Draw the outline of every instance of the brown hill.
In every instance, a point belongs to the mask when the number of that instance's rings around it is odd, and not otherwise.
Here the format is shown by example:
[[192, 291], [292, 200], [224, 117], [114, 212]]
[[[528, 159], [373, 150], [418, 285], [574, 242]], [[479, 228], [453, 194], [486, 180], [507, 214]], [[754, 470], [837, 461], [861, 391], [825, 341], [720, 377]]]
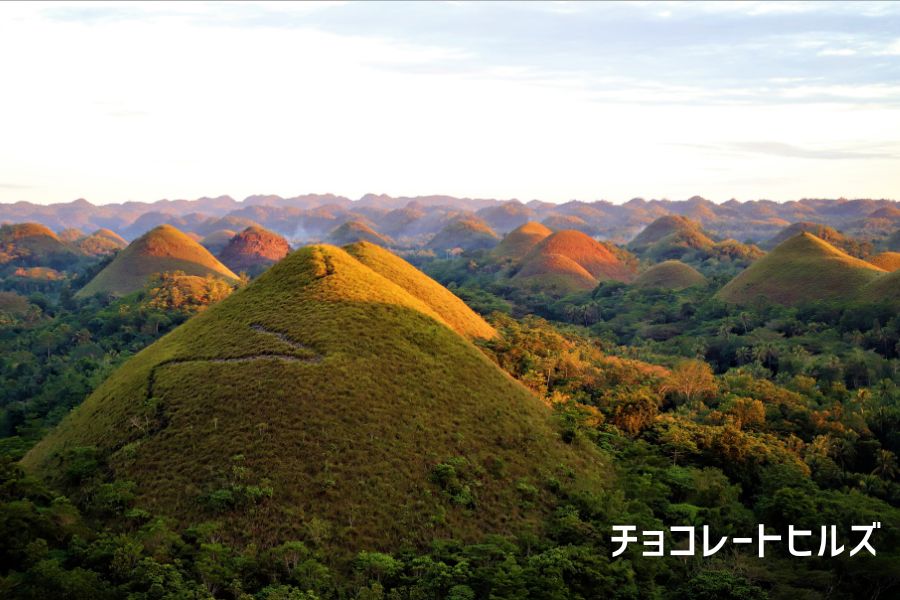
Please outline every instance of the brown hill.
[[114, 232], [108, 229], [100, 229], [87, 236], [83, 236], [74, 243], [79, 248], [86, 254], [92, 256], [105, 256], [116, 252], [126, 247], [128, 244], [126, 240]]
[[582, 266], [567, 256], [551, 253], [544, 253], [533, 257], [525, 263], [512, 279], [519, 286], [536, 291], [545, 291], [562, 295], [579, 291], [586, 291], [595, 288], [598, 284], [598, 280]]
[[334, 229], [328, 236], [329, 243], [342, 246], [362, 241], [368, 242], [385, 247], [393, 246], [395, 243], [393, 239], [377, 232], [368, 225], [360, 221], [348, 221]]
[[259, 226], [251, 226], [231, 238], [227, 246], [219, 253], [218, 258], [230, 269], [234, 272], [245, 272], [251, 276], [255, 276], [285, 257], [290, 251], [290, 245], [283, 237]]
[[540, 256], [554, 254], [566, 257], [578, 264], [594, 277], [598, 281], [611, 279], [626, 282], [631, 281], [635, 275], [635, 268], [623, 261], [621, 256], [617, 256], [616, 249], [597, 241], [581, 232], [573, 230], [562, 230], [547, 237], [534, 247], [524, 259], [524, 265]]
[[0, 268], [7, 267], [47, 267], [58, 270], [64, 270], [76, 264], [84, 255], [78, 248], [61, 240], [55, 233], [45, 226], [35, 223], [20, 223], [0, 226]]
[[220, 229], [210, 233], [199, 242], [214, 255], [221, 253], [229, 243], [234, 236], [237, 235], [237, 231], [229, 229]]
[[435, 235], [427, 245], [427, 248], [438, 251], [445, 251], [460, 248], [465, 251], [491, 249], [499, 243], [499, 236], [485, 223], [476, 217], [465, 217], [447, 224]]

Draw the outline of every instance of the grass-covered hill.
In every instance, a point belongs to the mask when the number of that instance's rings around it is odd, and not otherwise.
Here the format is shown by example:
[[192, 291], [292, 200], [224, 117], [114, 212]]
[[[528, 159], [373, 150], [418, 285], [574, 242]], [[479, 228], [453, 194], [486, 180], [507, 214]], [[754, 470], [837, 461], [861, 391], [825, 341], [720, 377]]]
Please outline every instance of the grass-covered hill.
[[[565, 445], [551, 426], [547, 407], [467, 340], [445, 324], [435, 308], [341, 249], [325, 245], [301, 248], [271, 268], [250, 285], [203, 312], [135, 356], [109, 378], [23, 459], [23, 466], [58, 486], [65, 482], [70, 456], [85, 456], [76, 448], [95, 447], [95, 459], [111, 480], [134, 482], [135, 505], [183, 524], [214, 520], [222, 524], [221, 537], [234, 543], [268, 546], [290, 540], [307, 541], [333, 557], [355, 550], [397, 550], [447, 537], [468, 541], [534, 527], [555, 507], [554, 487], [597, 486], [603, 469], [596, 455], [581, 444]], [[370, 259], [374, 253], [363, 245], [354, 251]]]
[[469, 338], [489, 339], [496, 335], [496, 330], [485, 321], [449, 290], [420, 271], [401, 258], [377, 245], [367, 242], [360, 242], [343, 248], [353, 257], [377, 273], [393, 282], [424, 303], [430, 308], [448, 325], [459, 334]]
[[522, 259], [539, 243], [553, 233], [551, 229], [540, 223], [531, 221], [520, 226], [506, 235], [492, 251], [492, 256], [499, 261], [518, 261]]
[[702, 229], [699, 223], [679, 215], [667, 215], [658, 218], [651, 223], [634, 238], [628, 245], [629, 249], [639, 252], [655, 246], [666, 244], [683, 243], [695, 248], [708, 247], [715, 243]]
[[59, 270], [65, 270], [73, 265], [85, 255], [75, 246], [63, 241], [51, 229], [36, 223], [19, 223], [15, 224], [0, 225], [0, 268], [35, 267], [48, 267]]
[[124, 248], [128, 245], [127, 241], [116, 233], [106, 228], [102, 228], [89, 235], [80, 237], [75, 241], [75, 245], [84, 253], [91, 256], [104, 256], [112, 254]]
[[542, 253], [529, 259], [516, 274], [512, 279], [516, 284], [524, 289], [549, 292], [559, 295], [563, 295], [579, 291], [585, 291], [590, 290], [597, 286], [598, 280], [576, 261], [562, 254], [550, 253]]
[[497, 245], [500, 238], [487, 224], [475, 217], [464, 217], [446, 224], [428, 243], [427, 248], [437, 251], [445, 251], [457, 248], [464, 250], [477, 250], [490, 249]]
[[370, 226], [360, 221], [349, 221], [342, 224], [329, 233], [327, 239], [329, 243], [337, 245], [346, 245], [362, 241], [368, 242], [382, 246], [387, 247], [393, 246], [395, 243], [393, 239], [376, 231]]
[[634, 265], [628, 261], [625, 253], [611, 245], [600, 242], [579, 231], [573, 230], [564, 230], [552, 234], [544, 239], [533, 248], [523, 260], [523, 271], [529, 263], [546, 255], [559, 255], [574, 261], [598, 281], [610, 279], [629, 283], [634, 277], [635, 271]]
[[900, 269], [900, 252], [896, 252], [886, 251], [868, 258], [867, 261], [889, 272]]
[[286, 239], [277, 234], [259, 226], [252, 226], [245, 229], [233, 237], [218, 255], [219, 260], [234, 272], [246, 272], [253, 277], [285, 257], [291, 251], [290, 246]]
[[692, 262], [699, 265], [710, 259], [731, 263], [746, 264], [761, 257], [763, 253], [757, 246], [744, 244], [732, 239], [716, 241], [695, 221], [681, 215], [667, 215], [658, 218], [650, 224], [627, 245], [629, 250], [643, 257], [656, 261], [675, 259]]
[[652, 266], [638, 275], [632, 285], [639, 288], [659, 288], [679, 290], [706, 283], [706, 278], [694, 268], [676, 260], [669, 260]]
[[76, 294], [77, 297], [87, 297], [99, 293], [121, 296], [140, 290], [146, 285], [149, 278], [156, 273], [181, 271], [186, 275], [206, 276], [211, 275], [233, 281], [237, 281], [237, 276], [198, 243], [174, 227], [167, 225], [161, 225], [146, 233], [120, 252], [114, 259]]
[[204, 237], [199, 243], [216, 256], [218, 254], [227, 246], [231, 240], [238, 233], [234, 230], [228, 229], [219, 229]]
[[742, 304], [754, 302], [761, 297], [767, 301], [785, 305], [794, 305], [817, 300], [849, 300], [856, 296], [864, 286], [885, 273], [883, 269], [851, 256], [841, 250], [809, 233], [804, 232], [784, 242], [738, 275], [719, 291], [718, 297], [728, 302]]

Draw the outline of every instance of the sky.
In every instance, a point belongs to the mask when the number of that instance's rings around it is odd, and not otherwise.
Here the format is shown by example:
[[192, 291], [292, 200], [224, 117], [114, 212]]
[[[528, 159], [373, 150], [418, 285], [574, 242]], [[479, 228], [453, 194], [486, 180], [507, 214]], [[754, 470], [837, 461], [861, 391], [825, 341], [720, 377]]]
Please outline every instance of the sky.
[[370, 192], [403, 195], [447, 194], [470, 197], [624, 202], [633, 197], [683, 199], [697, 194], [718, 202], [727, 200], [862, 197], [900, 199], [900, 3], [680, 3], [281, 3], [5, 3], [0, 3], [0, 201], [64, 202], [83, 197], [97, 203], [228, 195], [334, 193], [354, 198]]

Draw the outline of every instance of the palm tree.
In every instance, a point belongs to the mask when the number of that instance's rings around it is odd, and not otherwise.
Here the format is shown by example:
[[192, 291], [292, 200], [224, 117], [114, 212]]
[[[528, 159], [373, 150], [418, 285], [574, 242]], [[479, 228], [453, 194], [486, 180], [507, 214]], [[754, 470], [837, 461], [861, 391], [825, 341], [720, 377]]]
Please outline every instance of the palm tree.
[[884, 479], [894, 479], [898, 473], [898, 463], [896, 455], [892, 452], [885, 449], [880, 449], [876, 457], [876, 466], [872, 473], [878, 475]]

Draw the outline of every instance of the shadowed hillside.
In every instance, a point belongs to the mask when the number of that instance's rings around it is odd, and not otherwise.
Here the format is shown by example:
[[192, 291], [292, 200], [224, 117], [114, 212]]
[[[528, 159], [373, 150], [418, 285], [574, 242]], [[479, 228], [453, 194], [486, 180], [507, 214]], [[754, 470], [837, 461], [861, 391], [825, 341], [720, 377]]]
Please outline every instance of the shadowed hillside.
[[886, 301], [900, 303], [900, 270], [895, 270], [883, 276], [878, 277], [862, 288], [860, 292], [859, 299], [863, 301], [874, 302], [881, 302]]
[[642, 273], [634, 280], [633, 285], [640, 288], [659, 288], [679, 290], [696, 285], [700, 285], [706, 283], [706, 278], [694, 268], [676, 260], [669, 260], [651, 267]]
[[851, 299], [866, 284], [879, 277], [884, 271], [876, 266], [851, 256], [809, 233], [802, 233], [781, 244], [737, 276], [719, 291], [718, 297], [728, 302], [741, 304], [753, 302], [760, 296], [771, 302], [790, 305], [817, 300], [830, 300]]
[[103, 256], [112, 254], [126, 247], [128, 243], [125, 239], [109, 229], [100, 229], [87, 236], [84, 236], [75, 241], [75, 245], [82, 250], [85, 254], [93, 256]]
[[77, 297], [86, 297], [98, 293], [122, 296], [141, 289], [147, 284], [148, 278], [157, 273], [181, 271], [186, 275], [206, 276], [212, 275], [233, 281], [237, 281], [237, 276], [199, 244], [180, 231], [168, 225], [162, 225], [141, 236], [118, 254], [110, 263], [76, 294]]
[[23, 223], [0, 226], [0, 267], [48, 267], [59, 270], [67, 269], [85, 255], [76, 247], [61, 240], [53, 231], [42, 225], [35, 223]]
[[228, 229], [219, 229], [209, 234], [200, 241], [201, 245], [215, 255], [219, 254], [228, 244], [237, 233], [236, 231]]
[[[445, 325], [435, 309], [338, 247], [312, 246], [295, 251], [242, 290], [191, 320], [131, 359], [27, 455], [23, 462], [28, 470], [59, 484], [66, 469], [66, 449], [92, 445], [110, 479], [135, 481], [136, 505], [184, 524], [214, 519], [222, 524], [223, 539], [268, 546], [288, 540], [314, 541], [332, 557], [354, 550], [398, 550], [405, 545], [423, 547], [433, 539], [448, 537], [471, 542], [493, 533], [513, 533], [535, 525], [554, 508], [554, 496], [543, 484], [551, 476], [565, 489], [575, 483], [594, 488], [602, 468], [587, 446], [563, 444], [549, 425], [547, 407], [464, 338]], [[353, 250], [374, 264], [380, 252], [362, 245]], [[529, 502], [522, 502], [521, 486], [528, 484]]]

